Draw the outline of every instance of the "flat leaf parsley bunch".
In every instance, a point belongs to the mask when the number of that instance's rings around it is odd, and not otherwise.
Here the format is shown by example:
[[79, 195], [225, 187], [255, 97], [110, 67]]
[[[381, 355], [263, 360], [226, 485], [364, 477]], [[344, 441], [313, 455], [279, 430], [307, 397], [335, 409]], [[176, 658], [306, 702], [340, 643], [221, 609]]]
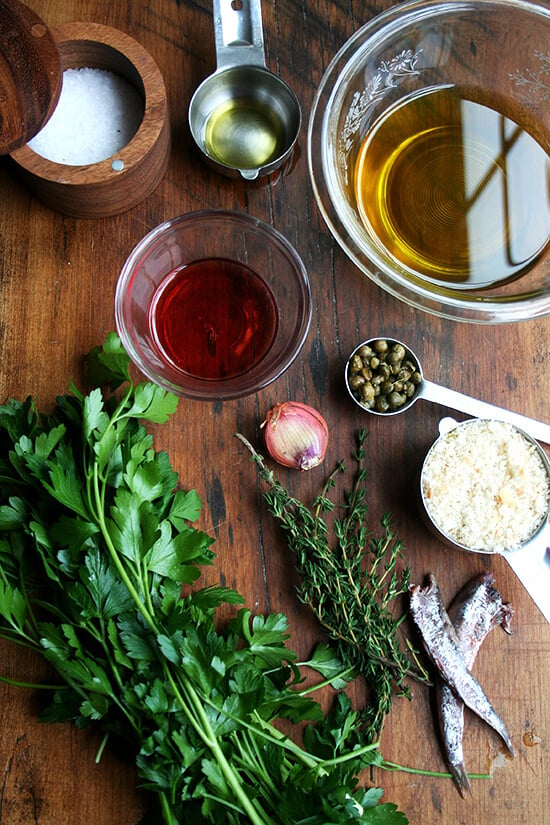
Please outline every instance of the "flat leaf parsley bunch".
[[[93, 388], [86, 396], [71, 385], [71, 392], [59, 397], [53, 414], [41, 416], [30, 398], [0, 406], [0, 637], [34, 649], [49, 661], [61, 679], [42, 717], [49, 722], [73, 720], [79, 727], [98, 726], [105, 736], [121, 738], [133, 749], [142, 785], [153, 792], [152, 799], [166, 825], [209, 823], [269, 825], [344, 823], [404, 825], [407, 821], [392, 803], [379, 804], [381, 789], [360, 787], [356, 775], [367, 766], [393, 767], [384, 762], [376, 746], [364, 746], [347, 695], [339, 694], [333, 710], [325, 716], [304, 685], [295, 653], [287, 647], [288, 629], [284, 615], [254, 616], [243, 606], [223, 630], [215, 620], [217, 606], [242, 603], [242, 596], [224, 587], [192, 588], [183, 596], [181, 583], [193, 584], [200, 575], [200, 566], [212, 563], [211, 537], [192, 526], [201, 511], [197, 493], [177, 488], [178, 479], [165, 452], [157, 452], [143, 422], [164, 423], [177, 406], [177, 399], [151, 383], [132, 384], [128, 359], [115, 333], [88, 356], [88, 375]], [[319, 647], [307, 665], [317, 669], [326, 684], [342, 686], [337, 663], [327, 647]], [[301, 744], [281, 732], [274, 722], [282, 718], [305, 725]]]

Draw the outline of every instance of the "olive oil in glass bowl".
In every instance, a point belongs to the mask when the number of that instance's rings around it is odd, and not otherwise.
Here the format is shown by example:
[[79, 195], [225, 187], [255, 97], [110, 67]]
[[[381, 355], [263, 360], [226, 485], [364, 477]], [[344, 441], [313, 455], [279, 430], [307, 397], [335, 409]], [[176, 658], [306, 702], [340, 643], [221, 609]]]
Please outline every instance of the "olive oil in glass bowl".
[[550, 281], [548, 271], [550, 228], [550, 83], [546, 69], [550, 62], [550, 10], [528, 0], [477, 0], [468, 4], [435, 0], [408, 0], [373, 19], [348, 41], [329, 65], [314, 103], [308, 131], [308, 165], [317, 202], [331, 232], [357, 266], [384, 289], [412, 306], [455, 320], [496, 323], [550, 314]]
[[369, 132], [359, 150], [354, 171], [355, 196], [360, 217], [367, 231], [399, 263], [435, 284], [450, 285], [457, 289], [480, 289], [506, 283], [526, 273], [548, 245], [550, 217], [548, 197], [549, 156], [532, 136], [498, 110], [470, 99], [454, 87], [443, 87], [420, 92], [398, 102]]

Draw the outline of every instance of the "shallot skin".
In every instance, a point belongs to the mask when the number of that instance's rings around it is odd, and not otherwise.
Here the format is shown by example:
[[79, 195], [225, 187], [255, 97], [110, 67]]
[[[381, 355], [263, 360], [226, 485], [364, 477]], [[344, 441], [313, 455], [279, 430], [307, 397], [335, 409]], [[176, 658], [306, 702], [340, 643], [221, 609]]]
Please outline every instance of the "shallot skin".
[[[462, 588], [453, 601], [448, 611], [449, 617], [453, 624], [464, 660], [468, 668], [472, 667], [482, 643], [493, 628], [500, 625], [507, 633], [511, 633], [511, 623], [514, 613], [512, 606], [504, 602], [501, 595], [494, 586], [495, 580], [491, 572], [481, 574], [470, 581]], [[463, 751], [464, 703], [459, 699], [439, 674], [435, 684], [439, 723], [448, 766], [459, 791], [463, 797], [470, 791], [470, 783], [466, 770]]]
[[514, 751], [510, 736], [504, 723], [491, 704], [482, 687], [472, 674], [465, 663], [455, 629], [444, 607], [438, 585], [434, 576], [430, 573], [429, 584], [425, 587], [410, 585], [410, 608], [413, 619], [421, 633], [425, 649], [440, 673], [455, 694], [459, 696], [466, 705], [500, 735], [513, 757]]
[[273, 405], [269, 410], [262, 425], [267, 449], [272, 458], [283, 466], [300, 470], [309, 470], [319, 465], [325, 458], [329, 438], [328, 427], [324, 418], [316, 409], [300, 402], [288, 401]]

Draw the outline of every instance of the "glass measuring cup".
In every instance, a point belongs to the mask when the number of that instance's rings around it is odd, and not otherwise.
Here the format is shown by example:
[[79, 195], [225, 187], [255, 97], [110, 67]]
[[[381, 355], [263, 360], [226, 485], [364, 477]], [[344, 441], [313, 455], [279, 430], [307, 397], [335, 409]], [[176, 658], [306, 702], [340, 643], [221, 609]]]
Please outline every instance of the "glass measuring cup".
[[[456, 535], [450, 535], [450, 528], [446, 532], [436, 521], [430, 501], [429, 485], [424, 484], [427, 464], [431, 455], [454, 432], [467, 434], [468, 428], [477, 423], [483, 424], [483, 421], [476, 422], [471, 419], [460, 423], [447, 416], [439, 422], [439, 437], [434, 443], [425, 457], [420, 475], [419, 492], [422, 516], [425, 523], [430, 530], [442, 543], [451, 548], [473, 553], [480, 553], [484, 555], [500, 555], [506, 560], [546, 619], [550, 623], [550, 527], [549, 523], [550, 507], [550, 497], [546, 501], [546, 509], [529, 536], [515, 548], [509, 549], [488, 550], [483, 548], [474, 548], [458, 541]], [[519, 428], [515, 427], [518, 433], [533, 446], [540, 460], [547, 479], [550, 479], [550, 463], [544, 451], [533, 438]], [[448, 482], [449, 495], [454, 495], [456, 489], [452, 479]]]
[[[424, 378], [421, 364], [415, 353], [407, 345], [396, 339], [378, 336], [366, 340], [353, 350], [346, 365], [345, 378], [348, 391], [353, 400], [364, 410], [375, 415], [388, 416], [407, 411], [418, 399], [424, 399], [478, 418], [489, 418], [505, 421], [517, 427], [539, 441], [550, 444], [550, 425], [509, 410], [475, 398], [437, 384]], [[360, 400], [350, 385], [350, 366], [355, 355], [365, 346], [373, 347], [376, 341], [387, 341], [389, 347], [396, 343], [405, 349], [406, 358], [414, 364], [420, 380], [416, 386], [414, 394], [398, 407], [382, 412], [373, 407], [369, 408]]]
[[217, 70], [205, 79], [196, 90], [190, 102], [188, 116], [191, 133], [198, 147], [209, 164], [225, 175], [252, 180], [270, 173], [280, 167], [291, 156], [301, 125], [301, 109], [295, 94], [283, 80], [267, 69], [265, 61], [261, 9], [261, 0], [214, 0], [213, 5]]

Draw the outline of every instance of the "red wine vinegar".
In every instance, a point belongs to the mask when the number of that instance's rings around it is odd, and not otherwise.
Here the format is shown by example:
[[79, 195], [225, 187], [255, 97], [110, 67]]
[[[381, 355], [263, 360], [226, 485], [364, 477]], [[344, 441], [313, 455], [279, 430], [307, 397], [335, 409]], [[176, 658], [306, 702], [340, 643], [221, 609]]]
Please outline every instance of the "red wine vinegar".
[[163, 357], [179, 370], [195, 377], [213, 381], [233, 378], [246, 372], [260, 362], [270, 349], [277, 330], [277, 307], [271, 290], [254, 271], [241, 263], [219, 258], [198, 260], [175, 270], [161, 282], [153, 299], [150, 312], [150, 323], [154, 338]]

